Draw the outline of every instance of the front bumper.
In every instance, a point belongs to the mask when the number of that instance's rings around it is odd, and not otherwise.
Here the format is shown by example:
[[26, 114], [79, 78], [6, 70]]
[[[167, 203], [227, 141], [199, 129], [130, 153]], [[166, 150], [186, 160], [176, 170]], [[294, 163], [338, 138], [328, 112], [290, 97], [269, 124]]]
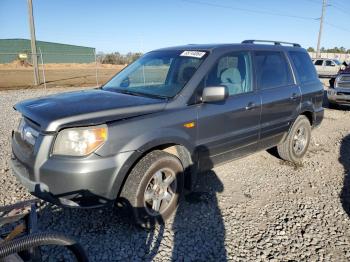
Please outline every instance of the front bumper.
[[350, 103], [350, 88], [330, 88], [332, 89], [328, 89], [327, 94], [328, 99], [331, 103], [340, 104], [344, 104], [349, 105]]
[[[117, 196], [116, 189], [120, 187], [121, 183], [116, 184], [116, 181], [121, 181], [118, 177], [120, 169], [133, 152], [127, 152], [121, 153], [116, 156], [104, 158], [96, 155], [92, 155], [84, 159], [72, 159], [60, 157], [51, 157], [46, 160], [41, 167], [37, 168], [28, 166], [20, 161], [14, 153], [11, 162], [11, 166], [14, 176], [18, 179], [21, 184], [27, 188], [29, 192], [41, 199], [45, 200], [54, 204], [72, 207], [97, 207], [106, 205], [114, 201]], [[38, 174], [33, 174], [33, 170], [38, 170]]]

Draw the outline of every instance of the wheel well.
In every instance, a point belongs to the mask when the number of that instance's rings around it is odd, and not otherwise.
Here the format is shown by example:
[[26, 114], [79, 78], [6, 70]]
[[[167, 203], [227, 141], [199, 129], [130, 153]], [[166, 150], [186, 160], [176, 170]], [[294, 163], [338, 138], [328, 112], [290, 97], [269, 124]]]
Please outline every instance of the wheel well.
[[139, 159], [140, 159], [150, 152], [156, 150], [161, 150], [170, 154], [174, 155], [179, 158], [182, 164], [184, 169], [185, 179], [185, 187], [187, 190], [191, 190], [196, 179], [196, 168], [194, 162], [193, 157], [188, 149], [184, 146], [179, 144], [171, 143], [166, 143], [168, 144], [163, 144], [149, 149], [143, 153]]
[[309, 121], [311, 126], [313, 125], [313, 113], [309, 111], [306, 111], [301, 114], [302, 115], [306, 116]]

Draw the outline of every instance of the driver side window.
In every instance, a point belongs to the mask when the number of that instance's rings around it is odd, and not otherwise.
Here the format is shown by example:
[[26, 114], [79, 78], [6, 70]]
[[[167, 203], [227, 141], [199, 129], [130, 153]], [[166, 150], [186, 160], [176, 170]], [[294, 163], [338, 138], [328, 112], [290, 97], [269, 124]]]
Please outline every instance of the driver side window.
[[229, 92], [229, 96], [245, 93], [252, 92], [253, 90], [251, 68], [251, 58], [249, 52], [234, 52], [223, 56], [220, 58], [209, 72], [205, 78], [205, 86], [216, 86], [223, 85], [227, 87]]

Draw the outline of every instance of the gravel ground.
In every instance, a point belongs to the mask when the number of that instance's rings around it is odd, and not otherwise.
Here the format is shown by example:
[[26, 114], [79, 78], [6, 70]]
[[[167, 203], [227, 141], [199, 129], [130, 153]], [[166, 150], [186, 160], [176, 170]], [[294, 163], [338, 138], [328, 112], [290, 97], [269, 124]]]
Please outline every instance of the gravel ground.
[[[131, 226], [114, 211], [109, 209], [87, 210], [62, 209], [48, 204], [40, 214], [39, 222], [41, 230], [60, 231], [77, 238], [86, 249], [92, 261], [151, 261], [165, 261], [169, 260], [188, 261], [243, 261], [350, 261], [350, 255], [350, 200], [350, 182], [348, 178], [350, 167], [350, 112], [345, 108], [338, 110], [326, 109], [325, 118], [320, 128], [314, 130], [310, 147], [302, 165], [295, 166], [282, 161], [266, 152], [261, 152], [250, 156], [218, 167], [202, 175], [195, 192], [188, 196], [182, 201], [173, 221], [165, 226], [147, 231]], [[17, 126], [18, 116], [12, 111], [12, 105], [23, 99], [43, 95], [43, 90], [0, 91], [1, 116], [0, 120], [0, 205], [8, 204], [31, 197], [21, 185], [16, 182], [9, 169], [10, 149], [10, 131]], [[66, 260], [68, 255], [59, 249], [45, 249], [44, 258], [49, 261]], [[61, 92], [68, 89], [50, 89], [49, 93]]]

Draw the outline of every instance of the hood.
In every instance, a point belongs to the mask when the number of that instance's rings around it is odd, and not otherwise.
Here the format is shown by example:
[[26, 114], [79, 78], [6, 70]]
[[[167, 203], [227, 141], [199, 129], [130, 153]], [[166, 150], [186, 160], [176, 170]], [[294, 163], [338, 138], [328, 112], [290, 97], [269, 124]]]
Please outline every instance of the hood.
[[165, 100], [131, 95], [96, 89], [97, 90], [78, 91], [65, 93], [34, 99], [26, 100], [15, 105], [14, 108], [25, 116], [39, 126], [42, 131], [51, 132], [57, 131], [63, 127], [72, 126], [95, 125], [127, 118], [151, 113], [163, 110], [166, 104]]
[[340, 73], [344, 73], [349, 74], [350, 72], [350, 66], [346, 67], [343, 71], [342, 69]]

